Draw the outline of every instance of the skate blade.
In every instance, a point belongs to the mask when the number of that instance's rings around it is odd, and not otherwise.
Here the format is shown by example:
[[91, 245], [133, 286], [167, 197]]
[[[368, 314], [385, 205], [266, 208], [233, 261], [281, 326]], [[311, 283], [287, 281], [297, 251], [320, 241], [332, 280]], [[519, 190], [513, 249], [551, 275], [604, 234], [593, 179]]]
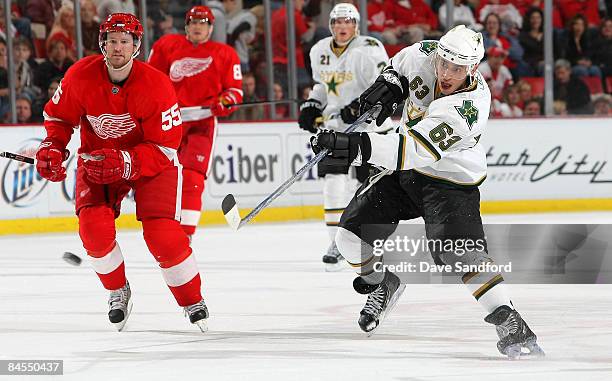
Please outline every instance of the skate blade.
[[127, 314], [126, 316], [121, 322], [117, 323], [112, 323], [119, 332], [121, 332], [125, 326], [129, 317], [131, 313], [132, 307], [132, 302], [131, 297], [130, 300], [128, 302]]
[[200, 320], [193, 323], [193, 324], [197, 325], [200, 330], [204, 333], [208, 331], [207, 320], [208, 319], [202, 319]]
[[400, 284], [398, 288], [392, 297], [387, 307], [383, 312], [380, 317], [378, 325], [370, 331], [366, 332], [367, 337], [371, 337], [375, 332], [382, 324], [386, 318], [394, 309], [396, 305], [398, 300], [405, 290], [405, 284]]
[[515, 344], [511, 346], [507, 349], [506, 354], [509, 360], [530, 359], [534, 359], [541, 358], [545, 357], [545, 353], [542, 349], [536, 342], [531, 341], [521, 344]]

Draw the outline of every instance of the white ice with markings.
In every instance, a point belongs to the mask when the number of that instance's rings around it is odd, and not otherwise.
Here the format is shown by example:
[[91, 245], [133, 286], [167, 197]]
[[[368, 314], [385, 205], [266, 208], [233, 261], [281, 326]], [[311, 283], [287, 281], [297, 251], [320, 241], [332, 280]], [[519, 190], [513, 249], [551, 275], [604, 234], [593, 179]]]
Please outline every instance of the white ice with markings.
[[[119, 232], [118, 239], [123, 251], [134, 300], [133, 312], [123, 332], [116, 332], [106, 318], [108, 295], [86, 261], [78, 268], [61, 260], [64, 250], [84, 256], [77, 234], [60, 234], [0, 237], [0, 359], [64, 359], [64, 380], [330, 380], [488, 380], [492, 381], [563, 380], [612, 380], [612, 285], [509, 285], [513, 302], [536, 333], [547, 356], [544, 360], [508, 361], [497, 352], [495, 328], [483, 321], [484, 313], [462, 285], [409, 285], [391, 316], [371, 339], [359, 331], [356, 319], [365, 299], [352, 290], [353, 272], [325, 273], [320, 258], [327, 246], [327, 234], [322, 222], [250, 225], [235, 233], [226, 227], [200, 228], [193, 245], [204, 281], [205, 298], [211, 313], [208, 333], [203, 334], [185, 318], [173, 300], [139, 232]], [[574, 214], [519, 215], [485, 217], [485, 222], [514, 223], [612, 223], [612, 213], [582, 213]]]

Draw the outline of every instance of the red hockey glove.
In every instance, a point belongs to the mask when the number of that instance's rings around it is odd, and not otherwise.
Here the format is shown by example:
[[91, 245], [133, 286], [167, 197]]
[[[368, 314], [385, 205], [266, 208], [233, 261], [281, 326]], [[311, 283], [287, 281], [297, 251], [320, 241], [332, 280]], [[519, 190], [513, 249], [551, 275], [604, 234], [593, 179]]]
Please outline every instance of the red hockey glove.
[[214, 116], [219, 117], [223, 117], [228, 116], [236, 110], [230, 107], [236, 104], [236, 100], [234, 95], [231, 91], [227, 91], [220, 95], [218, 102], [211, 105], [211, 111]]
[[87, 154], [80, 155], [84, 160], [83, 166], [87, 174], [87, 177], [91, 182], [99, 184], [109, 184], [123, 179], [128, 180], [136, 180], [140, 175], [140, 165], [134, 153], [130, 151], [112, 149], [104, 148], [106, 149], [95, 150]]
[[66, 168], [62, 166], [63, 161], [69, 157], [69, 151], [64, 148], [61, 144], [54, 140], [47, 137], [40, 145], [36, 154], [36, 168], [40, 176], [54, 182], [58, 182], [63, 181], [66, 177]]

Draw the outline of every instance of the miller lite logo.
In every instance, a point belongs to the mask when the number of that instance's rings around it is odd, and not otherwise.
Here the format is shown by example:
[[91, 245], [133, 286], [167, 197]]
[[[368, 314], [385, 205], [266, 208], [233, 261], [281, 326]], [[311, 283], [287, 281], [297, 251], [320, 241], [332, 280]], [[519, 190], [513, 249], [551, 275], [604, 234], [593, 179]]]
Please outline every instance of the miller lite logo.
[[97, 116], [86, 115], [87, 118], [97, 136], [103, 139], [118, 138], [125, 135], [135, 128], [136, 124], [132, 119], [129, 113], [119, 115], [109, 114], [102, 114], [96, 117]]
[[213, 61], [213, 57], [199, 58], [186, 57], [186, 58], [181, 59], [173, 62], [170, 68], [170, 79], [175, 82], [179, 82], [185, 77], [190, 77], [198, 74], [208, 69]]

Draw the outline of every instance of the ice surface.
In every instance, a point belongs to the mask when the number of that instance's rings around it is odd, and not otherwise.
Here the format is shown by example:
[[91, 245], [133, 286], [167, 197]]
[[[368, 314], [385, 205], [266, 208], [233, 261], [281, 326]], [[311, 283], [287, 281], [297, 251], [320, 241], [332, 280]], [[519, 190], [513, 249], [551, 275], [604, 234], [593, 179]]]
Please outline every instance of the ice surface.
[[[357, 317], [365, 298], [352, 290], [353, 272], [325, 273], [320, 259], [329, 244], [323, 222], [247, 226], [237, 233], [226, 227], [201, 228], [192, 242], [204, 281], [205, 297], [211, 313], [208, 333], [202, 334], [182, 316], [145, 246], [140, 232], [119, 232], [118, 239], [123, 250], [134, 301], [132, 315], [123, 333], [116, 332], [107, 319], [107, 295], [86, 260], [77, 268], [61, 260], [64, 250], [84, 256], [77, 233], [0, 238], [0, 359], [64, 359], [64, 375], [56, 378], [63, 380], [319, 380], [491, 380], [612, 380], [612, 285], [509, 285], [513, 302], [536, 333], [547, 356], [544, 360], [511, 362], [497, 353], [495, 329], [483, 321], [484, 313], [462, 285], [409, 285], [390, 318], [369, 340], [358, 328]], [[519, 215], [486, 217], [484, 222], [579, 223], [612, 223], [612, 213], [582, 213], [578, 214]]]

